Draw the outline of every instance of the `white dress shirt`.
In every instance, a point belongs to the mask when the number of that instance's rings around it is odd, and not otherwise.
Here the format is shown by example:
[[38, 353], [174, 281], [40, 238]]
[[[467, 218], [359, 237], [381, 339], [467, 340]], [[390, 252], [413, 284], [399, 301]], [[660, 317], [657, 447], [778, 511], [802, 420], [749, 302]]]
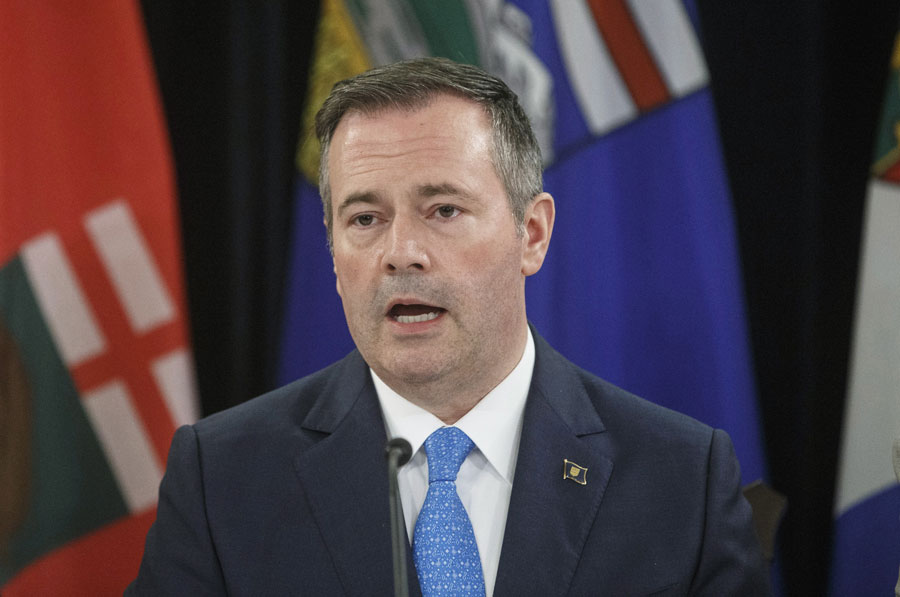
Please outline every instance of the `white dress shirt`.
[[[525, 404], [531, 381], [535, 358], [534, 342], [530, 330], [523, 354], [514, 370], [454, 425], [466, 433], [476, 445], [461, 466], [456, 482], [458, 494], [471, 520], [484, 574], [486, 595], [490, 597], [493, 593], [507, 516], [522, 427]], [[428, 482], [427, 460], [423, 446], [425, 440], [431, 433], [446, 425], [436, 416], [406, 400], [391, 389], [370, 369], [386, 425], [388, 437], [401, 437], [410, 442], [413, 452], [411, 460], [400, 469], [398, 483], [407, 531], [411, 543], [417, 517], [426, 497]]]

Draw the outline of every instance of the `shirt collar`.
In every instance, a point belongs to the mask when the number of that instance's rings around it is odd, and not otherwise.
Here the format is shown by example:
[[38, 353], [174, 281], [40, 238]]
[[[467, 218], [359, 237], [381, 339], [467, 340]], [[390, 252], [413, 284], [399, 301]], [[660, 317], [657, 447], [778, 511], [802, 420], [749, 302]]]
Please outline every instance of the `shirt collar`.
[[[525, 348], [518, 364], [506, 377], [455, 424], [469, 436], [494, 469], [511, 484], [513, 479], [526, 401], [531, 382], [535, 359], [535, 349], [532, 335], [529, 328]], [[400, 396], [382, 381], [370, 368], [389, 437], [402, 437], [409, 441], [415, 455], [429, 435], [445, 424], [436, 416]]]

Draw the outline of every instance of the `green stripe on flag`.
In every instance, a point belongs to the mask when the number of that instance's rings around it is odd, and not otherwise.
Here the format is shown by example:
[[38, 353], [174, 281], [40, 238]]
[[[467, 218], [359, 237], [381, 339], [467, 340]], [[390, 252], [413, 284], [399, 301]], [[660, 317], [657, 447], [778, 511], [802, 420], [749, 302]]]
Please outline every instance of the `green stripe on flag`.
[[[27, 428], [12, 429], [14, 437], [4, 437], [0, 458], [29, 459], [31, 464], [23, 470], [25, 478], [16, 482], [16, 491], [28, 493], [12, 503], [24, 504], [9, 536], [0, 536], [0, 587], [27, 564], [46, 553], [82, 535], [128, 514], [125, 503], [100, 445], [85, 414], [73, 381], [61, 359], [35, 299], [21, 260], [15, 257], [0, 270], [0, 333], [6, 332], [12, 348], [0, 354], [0, 371], [9, 372], [21, 362], [25, 379], [17, 391], [28, 390], [26, 395], [11, 395], [11, 374], [0, 385], [0, 413], [7, 413], [16, 400], [25, 402], [26, 408], [17, 410]], [[15, 470], [8, 462], [2, 462], [0, 471]]]
[[429, 0], [412, 0], [410, 5], [419, 22], [432, 55], [449, 58], [461, 62], [477, 65], [482, 65], [477, 43], [472, 31], [465, 3], [460, 0], [447, 0], [440, 2]]
[[890, 77], [888, 88], [884, 103], [884, 109], [879, 127], [877, 132], [875, 154], [876, 160], [873, 170], [875, 175], [879, 176], [892, 165], [900, 159], [900, 145], [898, 145], [898, 124], [900, 120], [900, 72], [893, 70]]

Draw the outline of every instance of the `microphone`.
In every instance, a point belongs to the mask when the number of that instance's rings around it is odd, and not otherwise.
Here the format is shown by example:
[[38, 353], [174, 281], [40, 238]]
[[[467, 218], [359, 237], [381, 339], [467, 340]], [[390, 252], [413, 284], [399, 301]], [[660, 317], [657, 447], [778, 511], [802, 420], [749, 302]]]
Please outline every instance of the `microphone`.
[[399, 495], [398, 476], [398, 468], [409, 461], [412, 455], [412, 448], [408, 441], [402, 438], [396, 437], [389, 440], [385, 446], [385, 454], [388, 464], [389, 488], [389, 502], [390, 508], [394, 585], [394, 593], [396, 597], [408, 597], [408, 582], [406, 562], [407, 533], [403, 521], [402, 507]]

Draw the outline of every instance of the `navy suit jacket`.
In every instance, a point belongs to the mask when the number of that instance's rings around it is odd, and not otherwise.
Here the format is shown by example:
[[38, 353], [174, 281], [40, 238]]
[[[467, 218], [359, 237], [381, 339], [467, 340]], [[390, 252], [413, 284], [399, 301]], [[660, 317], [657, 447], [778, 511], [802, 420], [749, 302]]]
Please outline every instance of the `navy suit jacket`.
[[[752, 527], [750, 507], [742, 496], [737, 462], [728, 436], [687, 417], [644, 401], [572, 365], [535, 333], [536, 355], [494, 595], [769, 595], [768, 575]], [[139, 574], [126, 595], [391, 595], [393, 590], [384, 425], [373, 383], [361, 355], [356, 350], [340, 362], [271, 393], [177, 431], [160, 491], [157, 518], [149, 532]], [[563, 477], [564, 458], [587, 468], [585, 486]], [[410, 595], [420, 595], [412, 558], [408, 552]]]

